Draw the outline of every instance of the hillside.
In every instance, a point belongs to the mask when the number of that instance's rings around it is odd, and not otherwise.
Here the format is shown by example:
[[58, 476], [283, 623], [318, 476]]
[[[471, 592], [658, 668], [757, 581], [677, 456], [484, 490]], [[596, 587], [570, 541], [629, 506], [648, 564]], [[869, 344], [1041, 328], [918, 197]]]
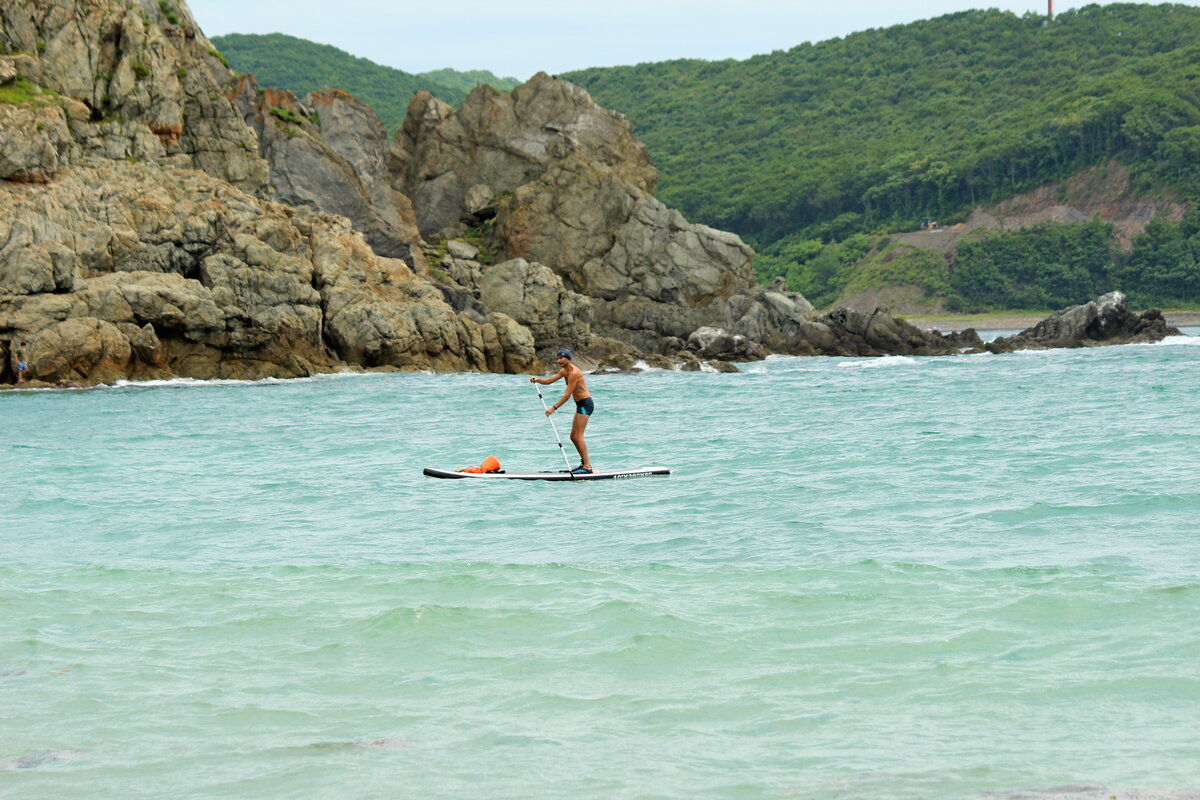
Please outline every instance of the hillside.
[[[761, 280], [780, 275], [820, 306], [845, 297], [851, 283], [885, 279], [883, 275], [861, 276], [860, 261], [882, 245], [864, 236], [915, 229], [925, 216], [950, 224], [965, 221], [973, 208], [1065, 180], [1112, 159], [1128, 166], [1131, 174], [1130, 197], [1192, 199], [1200, 186], [1200, 8], [1119, 4], [1064, 13], [1052, 20], [991, 10], [965, 12], [797, 47], [741, 61], [675, 61], [575, 72], [562, 76], [584, 86], [600, 102], [628, 115], [660, 168], [659, 197], [705, 223], [738, 232], [761, 252], [755, 264]], [[1109, 239], [1108, 273], [1121, 272], [1133, 297], [1184, 304], [1200, 302], [1200, 279], [1147, 291], [1122, 267], [1117, 238]], [[920, 253], [926, 293], [949, 292], [953, 258]], [[1192, 242], [1191, 228], [1166, 230], [1186, 253], [1173, 267], [1200, 270], [1200, 242]], [[1091, 235], [1067, 225], [1067, 238]]]
[[451, 105], [459, 105], [474, 86], [486, 83], [503, 91], [509, 90], [519, 82], [512, 78], [500, 78], [485, 71], [458, 72], [449, 68], [420, 74], [412, 74], [351, 55], [337, 48], [282, 34], [230, 34], [212, 39], [232, 68], [241, 73], [253, 73], [260, 84], [288, 89], [300, 97], [327, 86], [343, 90], [369, 103], [384, 124], [391, 130], [402, 123], [412, 92], [422, 89], [428, 91]]
[[946, 218], [1119, 155], [1148, 167], [1164, 158], [1156, 177], [1180, 186], [1195, 178], [1200, 134], [1200, 8], [1120, 4], [1065, 13], [1052, 20], [991, 10], [962, 12], [930, 20], [865, 32], [741, 61], [676, 61], [580, 71], [562, 76], [587, 88], [597, 101], [628, 115], [662, 173], [660, 196], [707, 223], [735, 230], [760, 245], [795, 232], [835, 238], [884, 225], [912, 228], [926, 214]]

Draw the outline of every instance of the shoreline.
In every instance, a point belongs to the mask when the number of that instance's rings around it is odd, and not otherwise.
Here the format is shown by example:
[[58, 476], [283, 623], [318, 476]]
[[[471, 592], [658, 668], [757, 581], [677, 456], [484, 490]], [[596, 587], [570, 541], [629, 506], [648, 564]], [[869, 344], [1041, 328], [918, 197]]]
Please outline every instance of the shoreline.
[[[1009, 330], [1023, 330], [1033, 326], [1050, 316], [1053, 312], [1039, 314], [1004, 313], [1003, 312], [973, 315], [950, 315], [898, 316], [920, 329], [935, 328], [944, 331], [955, 331], [973, 328], [978, 331]], [[1164, 311], [1163, 315], [1169, 325], [1179, 328], [1200, 326], [1200, 312], [1190, 311]]]

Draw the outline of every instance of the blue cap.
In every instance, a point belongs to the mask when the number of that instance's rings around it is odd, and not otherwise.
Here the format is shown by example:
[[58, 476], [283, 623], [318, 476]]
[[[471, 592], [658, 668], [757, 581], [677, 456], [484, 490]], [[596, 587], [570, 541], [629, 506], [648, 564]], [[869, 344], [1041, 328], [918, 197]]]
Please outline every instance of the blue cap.
[[556, 354], [556, 358], [565, 358], [569, 360], [572, 359], [572, 353], [569, 349], [565, 348], [560, 348]]

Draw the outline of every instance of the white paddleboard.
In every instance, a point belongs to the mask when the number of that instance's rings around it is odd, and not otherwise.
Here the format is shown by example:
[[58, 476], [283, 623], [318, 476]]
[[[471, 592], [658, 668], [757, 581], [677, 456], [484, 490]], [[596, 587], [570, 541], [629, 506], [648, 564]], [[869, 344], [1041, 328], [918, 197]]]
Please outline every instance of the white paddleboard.
[[423, 473], [427, 477], [450, 479], [477, 479], [500, 480], [509, 479], [524, 480], [569, 481], [638, 478], [642, 477], [670, 475], [670, 469], [663, 467], [642, 467], [642, 468], [608, 471], [598, 471], [587, 474], [574, 474], [564, 471], [538, 472], [514, 472], [470, 473], [453, 470], [433, 468], [424, 468]]

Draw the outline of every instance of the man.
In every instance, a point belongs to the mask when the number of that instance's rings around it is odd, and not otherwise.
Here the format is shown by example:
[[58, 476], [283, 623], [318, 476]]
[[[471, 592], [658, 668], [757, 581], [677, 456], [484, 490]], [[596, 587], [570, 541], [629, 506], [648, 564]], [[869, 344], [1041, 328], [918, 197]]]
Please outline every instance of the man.
[[587, 424], [594, 411], [594, 403], [587, 388], [583, 372], [572, 361], [572, 352], [564, 347], [557, 352], [556, 360], [560, 368], [558, 372], [548, 378], [529, 377], [531, 382], [547, 385], [561, 379], [566, 379], [566, 389], [562, 397], [550, 408], [545, 411], [547, 417], [564, 404], [570, 398], [574, 399], [576, 407], [570, 438], [581, 458], [581, 464], [570, 472], [574, 474], [591, 474], [593, 470], [590, 461], [584, 435]]
[[26, 355], [27, 342], [22, 342], [16, 351], [17, 371], [17, 384], [26, 382], [26, 375], [28, 371], [28, 365]]

